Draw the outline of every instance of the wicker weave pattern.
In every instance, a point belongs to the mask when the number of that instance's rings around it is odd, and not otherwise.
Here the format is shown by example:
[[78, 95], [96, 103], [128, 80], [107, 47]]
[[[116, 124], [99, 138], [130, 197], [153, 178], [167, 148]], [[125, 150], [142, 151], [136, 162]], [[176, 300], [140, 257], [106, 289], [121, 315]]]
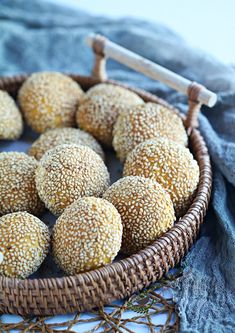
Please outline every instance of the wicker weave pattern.
[[[177, 222], [174, 227], [150, 246], [136, 254], [107, 266], [90, 272], [68, 277], [60, 278], [23, 280], [0, 277], [0, 313], [13, 313], [23, 315], [52, 315], [77, 311], [84, 311], [125, 297], [148, 286], [164, 275], [170, 268], [175, 266], [186, 253], [196, 239], [202, 222], [207, 209], [211, 191], [212, 178], [210, 161], [207, 149], [199, 131], [191, 128], [190, 141], [192, 151], [199, 165], [200, 171], [200, 180], [197, 194], [190, 208], [184, 217]], [[16, 76], [18, 77], [4, 78], [0, 79], [0, 89], [6, 90], [14, 96], [22, 83], [27, 76]], [[138, 94], [146, 101], [151, 101], [160, 103], [174, 109], [164, 101], [144, 91], [127, 87]], [[85, 90], [100, 81], [93, 78], [71, 75]], [[120, 84], [109, 80], [105, 82]]]

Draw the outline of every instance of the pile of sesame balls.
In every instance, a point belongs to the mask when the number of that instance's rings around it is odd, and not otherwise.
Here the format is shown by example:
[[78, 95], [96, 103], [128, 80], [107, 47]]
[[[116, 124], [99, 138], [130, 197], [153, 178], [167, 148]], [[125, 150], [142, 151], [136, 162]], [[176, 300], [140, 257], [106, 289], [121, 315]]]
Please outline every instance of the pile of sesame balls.
[[[0, 90], [0, 140], [18, 140], [22, 135], [25, 123], [39, 135], [27, 152], [0, 152], [0, 276], [26, 278], [36, 271], [50, 252], [59, 268], [68, 276], [95, 269], [111, 263], [120, 252], [129, 255], [137, 252], [149, 245], [171, 228], [177, 220], [185, 214], [194, 198], [199, 180], [199, 168], [197, 162], [187, 147], [188, 139], [182, 120], [173, 110], [156, 103], [145, 103], [136, 93], [114, 84], [102, 83], [94, 86], [86, 92], [71, 77], [55, 72], [41, 72], [30, 75], [20, 87], [16, 101], [6, 92]], [[117, 157], [123, 164], [123, 177], [111, 185], [109, 171], [106, 165], [106, 156], [113, 147]], [[41, 220], [46, 209], [57, 217], [52, 230]]]

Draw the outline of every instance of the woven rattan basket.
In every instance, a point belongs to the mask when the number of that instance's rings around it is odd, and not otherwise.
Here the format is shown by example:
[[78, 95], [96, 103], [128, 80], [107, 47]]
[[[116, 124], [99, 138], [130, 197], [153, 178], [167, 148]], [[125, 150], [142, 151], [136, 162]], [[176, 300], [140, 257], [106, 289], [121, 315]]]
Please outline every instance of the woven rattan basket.
[[[96, 59], [92, 77], [86, 77], [75, 75], [71, 75], [85, 90], [102, 81], [109, 82], [123, 86], [121, 83], [107, 80], [105, 76], [105, 56], [111, 57], [154, 78], [159, 80], [184, 93], [188, 94], [189, 100], [189, 112], [184, 122], [188, 132], [191, 150], [200, 167], [200, 180], [196, 196], [187, 213], [175, 224], [173, 228], [148, 247], [136, 254], [99, 269], [78, 275], [59, 278], [43, 279], [31, 279], [21, 280], [12, 278], [0, 277], [0, 312], [24, 315], [50, 315], [87, 310], [125, 297], [148, 286], [163, 276], [168, 270], [176, 265], [187, 252], [196, 239], [206, 211], [210, 197], [212, 178], [210, 160], [204, 140], [197, 129], [197, 116], [202, 103], [212, 107], [216, 100], [216, 95], [199, 85], [191, 82], [118, 46], [99, 36], [89, 38], [89, 42], [95, 51]], [[0, 89], [6, 90], [14, 96], [27, 76], [0, 78]], [[166, 102], [147, 92], [125, 86], [138, 94], [146, 101], [151, 101], [166, 105], [171, 108]]]

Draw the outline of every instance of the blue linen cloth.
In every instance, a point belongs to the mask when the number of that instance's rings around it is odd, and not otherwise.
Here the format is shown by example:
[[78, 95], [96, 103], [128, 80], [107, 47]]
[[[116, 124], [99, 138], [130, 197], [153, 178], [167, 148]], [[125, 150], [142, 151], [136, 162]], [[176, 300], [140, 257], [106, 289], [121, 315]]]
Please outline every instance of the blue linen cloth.
[[[207, 143], [213, 164], [214, 180], [211, 205], [199, 239], [186, 257], [187, 264], [182, 277], [174, 285], [174, 294], [180, 311], [181, 321], [180, 328], [181, 332], [205, 333], [214, 332], [235, 333], [235, 188], [235, 73], [234, 69], [221, 63], [211, 56], [200, 51], [192, 49], [177, 35], [162, 25], [152, 24], [144, 21], [127, 18], [113, 20], [102, 17], [93, 17], [86, 13], [61, 7], [37, 0], [33, 1], [18, 0], [13, 2], [8, 0], [0, 0], [0, 76], [44, 70], [53, 70], [78, 73], [89, 75], [93, 59], [92, 52], [84, 43], [85, 36], [92, 32], [100, 33], [123, 46], [188, 78], [202, 83], [218, 94], [219, 98], [217, 105], [212, 109], [204, 107], [200, 119], [200, 129]], [[154, 82], [137, 73], [110, 60], [108, 64], [108, 71], [111, 78], [123, 81], [151, 91], [164, 98], [184, 112], [186, 111], [187, 98], [158, 82]]]

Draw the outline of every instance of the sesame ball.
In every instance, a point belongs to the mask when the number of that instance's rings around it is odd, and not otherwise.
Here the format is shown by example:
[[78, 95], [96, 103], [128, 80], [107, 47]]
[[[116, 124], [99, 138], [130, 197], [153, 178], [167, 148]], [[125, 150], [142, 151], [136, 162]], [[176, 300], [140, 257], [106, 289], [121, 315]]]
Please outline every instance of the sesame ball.
[[94, 136], [98, 140], [102, 143], [107, 146], [112, 146], [112, 135], [113, 127], [121, 110], [126, 110], [129, 106], [138, 104], [143, 103], [143, 100], [136, 94], [124, 88], [117, 86], [109, 84], [101, 84], [92, 88], [87, 92], [85, 97], [79, 106], [76, 116], [77, 123], [79, 127], [85, 130]]
[[121, 246], [122, 230], [122, 225], [120, 215], [114, 206], [104, 199], [92, 197], [86, 197], [78, 200], [66, 209], [56, 222], [53, 232], [53, 253], [56, 263], [68, 274], [76, 274], [82, 272], [91, 270], [111, 263], [117, 254]]
[[11, 140], [18, 139], [21, 135], [23, 131], [23, 122], [21, 114], [14, 101], [12, 97], [6, 92], [0, 90], [0, 139]]
[[125, 253], [130, 254], [135, 253], [149, 245], [169, 229], [173, 226], [175, 218], [173, 205], [169, 195], [163, 187], [156, 182], [146, 178], [130, 176], [122, 178], [112, 185], [104, 194], [104, 198], [112, 203], [117, 209], [121, 217], [123, 226], [122, 251]]
[[79, 145], [62, 145], [50, 150], [43, 156], [36, 171], [36, 184], [38, 191], [40, 197], [50, 211], [56, 215], [60, 215], [64, 210], [68, 206], [81, 197], [86, 196], [101, 196], [105, 191], [109, 185], [110, 180], [108, 171], [101, 157], [88, 147]]
[[19, 211], [26, 211], [35, 215], [39, 215], [43, 210], [44, 206], [39, 197], [37, 192], [35, 180], [35, 172], [38, 165], [38, 162], [35, 158], [31, 157], [24, 153], [20, 152], [2, 152], [0, 155], [0, 215], [6, 214]]
[[49, 229], [44, 223], [34, 216], [26, 212], [18, 212], [5, 215], [0, 218], [0, 275], [2, 276], [20, 278], [26, 278], [37, 270], [45, 258], [49, 250], [50, 240]]
[[18, 98], [19, 103], [24, 116], [29, 126], [38, 133], [42, 133], [48, 129], [53, 128], [75, 126], [75, 115], [78, 104], [83, 94], [83, 91], [77, 83], [69, 77], [60, 73], [54, 72], [41, 72], [32, 74], [23, 84], [19, 91]]
[[186, 146], [188, 141], [187, 135], [181, 119], [175, 112], [162, 105], [154, 103], [148, 103], [140, 105], [133, 106], [126, 112], [121, 112], [114, 127], [113, 137], [113, 146], [117, 154], [121, 161], [124, 161], [128, 153], [132, 151], [138, 144], [154, 137], [165, 137]]
[[131, 103], [129, 105], [136, 104], [135, 101], [138, 103], [143, 103], [143, 100], [135, 93], [131, 91], [126, 88], [113, 84], [109, 83], [100, 83], [90, 88], [86, 93], [86, 97], [90, 97], [100, 95], [104, 95], [110, 98], [118, 99], [123, 98], [123, 97], [128, 99], [127, 103]]
[[199, 180], [199, 167], [196, 160], [193, 157], [188, 148], [185, 147], [170, 140], [163, 138], [151, 139], [140, 144], [128, 155], [124, 167], [124, 176], [142, 176], [155, 180], [163, 186], [171, 196], [177, 217], [182, 216], [186, 212], [194, 197]]
[[92, 149], [104, 160], [104, 153], [99, 143], [88, 133], [79, 129], [73, 128], [59, 128], [53, 129], [48, 130], [44, 133], [42, 133], [38, 139], [33, 143], [28, 152], [29, 155], [34, 156], [39, 161], [45, 153], [49, 150], [57, 146], [65, 144], [78, 144], [90, 147]]
[[89, 97], [96, 95], [101, 95], [105, 94], [109, 96], [113, 96], [115, 98], [118, 94], [120, 95], [124, 93], [124, 94], [126, 93], [126, 89], [122, 87], [117, 86], [112, 84], [106, 83], [99, 83], [101, 84], [97, 84], [89, 89], [86, 93], [86, 96]]

